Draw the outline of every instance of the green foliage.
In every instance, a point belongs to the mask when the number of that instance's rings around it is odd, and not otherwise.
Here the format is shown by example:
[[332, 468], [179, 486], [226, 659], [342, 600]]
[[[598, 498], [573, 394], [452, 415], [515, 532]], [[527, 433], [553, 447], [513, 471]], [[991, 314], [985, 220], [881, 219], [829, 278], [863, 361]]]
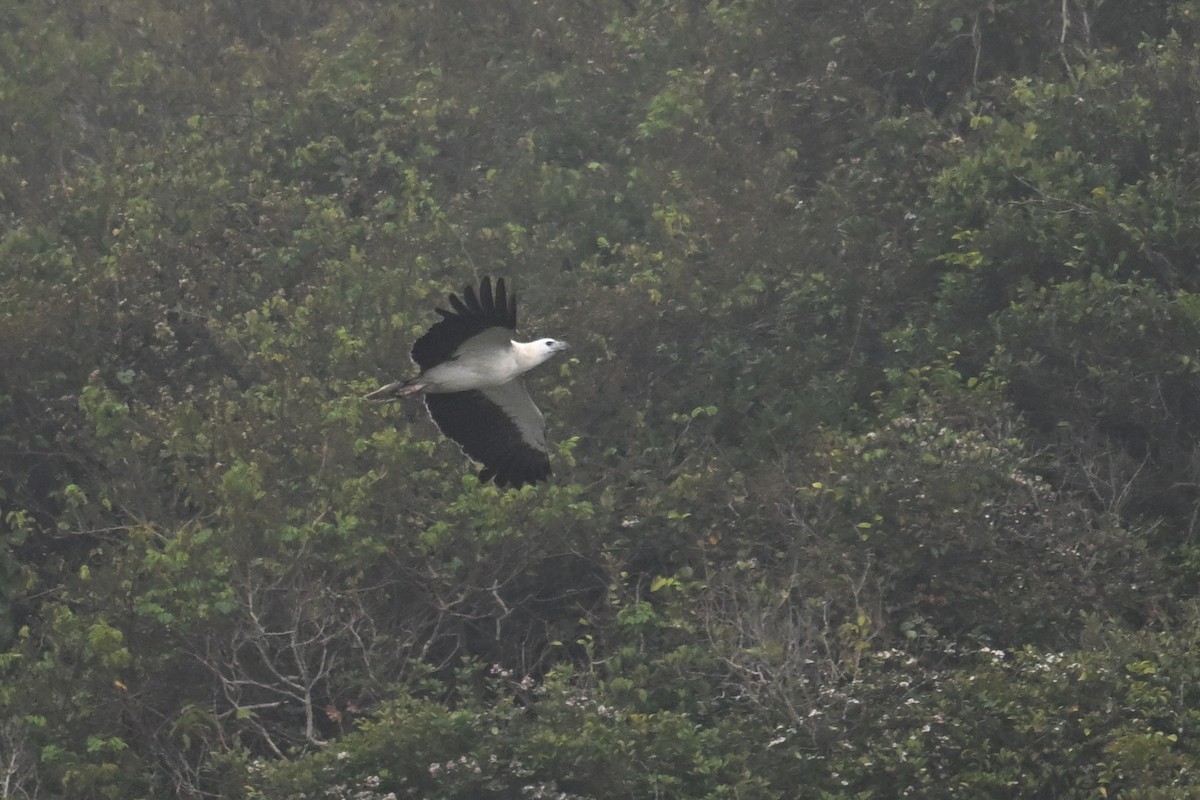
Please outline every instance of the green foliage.
[[[0, 794], [24, 797], [794, 797], [800, 785], [811, 797], [1185, 797], [1195, 793], [1197, 522], [1200, 308], [1196, 10], [1190, 2], [829, 4], [808, 2], [392, 3], [33, 3], [0, 3], [0, 97], [9, 111], [0, 177]], [[360, 395], [409, 368], [405, 354], [445, 294], [486, 274], [510, 276], [522, 297], [522, 329], [570, 339], [574, 356], [530, 376], [549, 424], [555, 480], [513, 493], [482, 485], [416, 405], [368, 406]]]
[[[540, 682], [527, 677], [519, 679], [498, 666], [486, 670], [479, 666], [459, 669], [460, 682], [470, 674], [481, 690], [468, 694], [459, 693], [452, 704], [409, 696], [388, 702], [374, 717], [330, 751], [306, 761], [267, 767], [264, 796], [293, 796], [316, 791], [368, 792], [366, 796], [428, 797], [581, 796], [602, 798], [649, 794], [670, 797], [764, 796], [767, 784], [747, 771], [748, 752], [727, 752], [725, 737], [736, 732], [709, 727], [678, 713], [662, 711], [646, 713], [623, 707], [603, 681], [581, 680], [569, 670], [552, 673]], [[491, 700], [488, 695], [515, 695], [523, 702]], [[527, 704], [536, 700], [536, 712]]]

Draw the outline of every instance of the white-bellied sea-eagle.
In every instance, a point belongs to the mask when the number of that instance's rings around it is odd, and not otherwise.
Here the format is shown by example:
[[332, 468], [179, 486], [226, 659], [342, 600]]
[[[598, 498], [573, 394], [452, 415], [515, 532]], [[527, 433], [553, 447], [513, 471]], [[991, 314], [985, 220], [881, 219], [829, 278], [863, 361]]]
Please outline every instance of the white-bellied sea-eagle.
[[416, 378], [391, 383], [365, 396], [370, 400], [390, 400], [422, 392], [429, 414], [442, 433], [457, 443], [464, 454], [483, 465], [479, 475], [482, 482], [494, 481], [500, 487], [519, 487], [546, 479], [551, 471], [545, 440], [543, 416], [528, 394], [519, 376], [569, 347], [565, 342], [547, 338], [528, 342], [514, 341], [517, 322], [516, 295], [507, 291], [503, 278], [497, 279], [494, 293], [490, 278], [484, 277], [477, 293], [471, 285], [464, 288], [462, 299], [451, 293], [448, 298], [452, 310], [434, 309], [442, 316], [413, 346], [410, 355], [421, 371]]

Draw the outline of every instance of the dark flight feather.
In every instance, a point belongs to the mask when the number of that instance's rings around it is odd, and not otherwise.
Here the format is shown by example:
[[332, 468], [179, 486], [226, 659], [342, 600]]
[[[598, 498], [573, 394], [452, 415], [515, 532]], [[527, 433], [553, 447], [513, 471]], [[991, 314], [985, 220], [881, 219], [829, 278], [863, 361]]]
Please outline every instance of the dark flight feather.
[[517, 323], [516, 294], [507, 292], [503, 278], [497, 279], [494, 294], [490, 278], [485, 277], [481, 282], [478, 295], [473, 287], [465, 286], [462, 299], [451, 293], [448, 298], [452, 311], [441, 308], [434, 309], [443, 318], [433, 325], [413, 346], [411, 356], [421, 370], [427, 370], [452, 358], [463, 343], [490, 328], [497, 327], [515, 331]]
[[425, 403], [432, 418], [443, 434], [455, 441], [469, 458], [486, 466], [478, 473], [482, 482], [492, 480], [500, 487], [519, 487], [546, 479], [552, 473], [547, 453], [525, 442], [517, 425], [501, 408], [478, 391], [426, 394]]

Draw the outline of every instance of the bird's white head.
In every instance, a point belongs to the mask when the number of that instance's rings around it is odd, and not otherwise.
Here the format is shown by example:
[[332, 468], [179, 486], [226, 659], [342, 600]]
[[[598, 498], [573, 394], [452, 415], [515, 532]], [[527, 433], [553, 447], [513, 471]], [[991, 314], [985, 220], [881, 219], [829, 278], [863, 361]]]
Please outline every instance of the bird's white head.
[[543, 348], [548, 352], [552, 354], [566, 350], [570, 348], [569, 344], [564, 341], [547, 338], [536, 341], [533, 343]]
[[569, 349], [569, 345], [563, 341], [549, 338], [545, 338], [526, 343], [514, 343], [520, 359], [528, 368], [542, 363], [558, 353]]

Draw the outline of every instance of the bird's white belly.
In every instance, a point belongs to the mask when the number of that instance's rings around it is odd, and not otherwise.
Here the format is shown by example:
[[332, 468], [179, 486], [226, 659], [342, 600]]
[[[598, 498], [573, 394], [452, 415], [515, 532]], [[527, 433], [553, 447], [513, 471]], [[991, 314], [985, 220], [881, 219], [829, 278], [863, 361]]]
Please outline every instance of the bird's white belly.
[[501, 385], [511, 380], [521, 373], [513, 358], [508, 357], [483, 359], [467, 357], [460, 358], [440, 364], [426, 371], [420, 378], [426, 383], [425, 392], [445, 393], [487, 388]]

